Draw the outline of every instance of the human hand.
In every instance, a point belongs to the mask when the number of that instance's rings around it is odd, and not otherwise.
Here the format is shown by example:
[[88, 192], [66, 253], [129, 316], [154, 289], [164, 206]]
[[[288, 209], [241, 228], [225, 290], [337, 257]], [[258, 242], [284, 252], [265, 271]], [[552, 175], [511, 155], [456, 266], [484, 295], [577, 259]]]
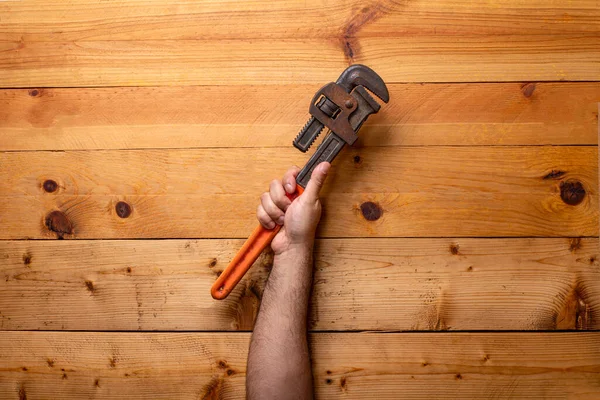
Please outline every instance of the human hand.
[[273, 251], [277, 255], [294, 248], [303, 248], [312, 247], [317, 226], [321, 216], [321, 203], [319, 199], [319, 193], [325, 181], [330, 166], [329, 162], [323, 162], [314, 169], [309, 182], [303, 194], [293, 201], [289, 200], [285, 193], [293, 194], [296, 190], [296, 177], [300, 171], [298, 167], [293, 167], [286, 172], [282, 180], [272, 180], [269, 191], [262, 194], [261, 202], [257, 210], [257, 217], [262, 226], [267, 229], [273, 229], [276, 225], [284, 225], [271, 244]]

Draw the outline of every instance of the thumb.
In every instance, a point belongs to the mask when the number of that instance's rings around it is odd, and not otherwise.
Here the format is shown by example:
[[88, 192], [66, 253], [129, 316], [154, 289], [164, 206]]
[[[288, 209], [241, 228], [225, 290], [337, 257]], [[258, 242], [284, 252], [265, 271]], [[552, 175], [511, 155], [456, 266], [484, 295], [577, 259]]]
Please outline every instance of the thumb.
[[304, 198], [309, 201], [314, 201], [318, 200], [319, 193], [326, 179], [329, 170], [331, 165], [329, 162], [322, 162], [312, 171], [311, 177], [303, 194]]

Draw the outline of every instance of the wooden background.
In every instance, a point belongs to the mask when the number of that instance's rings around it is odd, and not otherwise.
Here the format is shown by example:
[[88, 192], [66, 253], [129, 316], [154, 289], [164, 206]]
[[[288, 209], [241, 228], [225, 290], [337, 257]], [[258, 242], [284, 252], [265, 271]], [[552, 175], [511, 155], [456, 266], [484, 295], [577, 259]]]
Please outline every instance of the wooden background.
[[[403, 0], [369, 1], [350, 0], [70, 1], [0, 1], [0, 395], [1, 399], [98, 398], [231, 399], [243, 397], [248, 340], [273, 255], [265, 254], [227, 301], [212, 301], [208, 289], [256, 223], [254, 213], [260, 192], [292, 163], [301, 164], [307, 159], [290, 144], [307, 117], [308, 104], [317, 87], [332, 80], [350, 63], [367, 63], [388, 82], [392, 100], [363, 127], [358, 144], [338, 157], [324, 193], [325, 213], [318, 235], [310, 324], [316, 393], [319, 398], [507, 398], [600, 399], [600, 267], [598, 241], [598, 102], [600, 98], [600, 6], [597, 0]], [[381, 216], [372, 222], [364, 218], [364, 209]]]

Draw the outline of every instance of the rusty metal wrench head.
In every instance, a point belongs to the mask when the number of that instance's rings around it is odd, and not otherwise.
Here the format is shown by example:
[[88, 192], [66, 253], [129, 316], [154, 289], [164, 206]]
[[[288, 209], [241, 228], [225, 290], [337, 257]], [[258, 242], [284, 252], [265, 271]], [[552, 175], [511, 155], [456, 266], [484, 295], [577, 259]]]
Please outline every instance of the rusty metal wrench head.
[[312, 116], [294, 141], [294, 146], [302, 151], [306, 151], [316, 139], [322, 130], [327, 127], [330, 131], [298, 176], [297, 181], [300, 186], [305, 187], [309, 180], [313, 169], [320, 163], [324, 161], [332, 162], [345, 144], [353, 145], [358, 137], [358, 132], [368, 116], [379, 111], [380, 105], [370, 95], [365, 88], [385, 102], [389, 102], [389, 93], [385, 84], [380, 76], [371, 69], [363, 65], [358, 64], [351, 66], [344, 71], [335, 83], [330, 83], [321, 88], [315, 95], [308, 109]]
[[[385, 84], [381, 77], [369, 67], [360, 64], [356, 64], [347, 68], [339, 77], [335, 83], [329, 83], [319, 90], [313, 98], [309, 111], [312, 116], [294, 140], [294, 146], [305, 153], [314, 142], [326, 125], [333, 132], [345, 139], [348, 144], [352, 145], [357, 137], [356, 132], [360, 129], [360, 125], [354, 129], [346, 123], [351, 115], [357, 110], [353, 106], [354, 100], [349, 97], [354, 90], [361, 87], [368, 90], [386, 103], [389, 101], [389, 93]], [[374, 112], [379, 110], [379, 105]]]

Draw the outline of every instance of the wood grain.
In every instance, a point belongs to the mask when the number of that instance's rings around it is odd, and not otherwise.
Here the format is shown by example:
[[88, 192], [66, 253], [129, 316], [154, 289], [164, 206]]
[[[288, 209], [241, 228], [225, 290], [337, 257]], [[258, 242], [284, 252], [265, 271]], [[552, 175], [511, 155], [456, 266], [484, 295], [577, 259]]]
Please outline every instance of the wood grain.
[[0, 41], [0, 87], [14, 87], [154, 86], [169, 85], [230, 85], [304, 83], [320, 84], [333, 80], [351, 63], [367, 64], [380, 74], [387, 83], [412, 82], [456, 82], [586, 80], [591, 81], [600, 79], [600, 42], [598, 35], [539, 35], [461, 36], [459, 41], [455, 37], [439, 36], [428, 37], [416, 36], [379, 38], [368, 37], [350, 42], [312, 39], [210, 40], [179, 40], [44, 42]]
[[[325, 333], [311, 335], [312, 360], [317, 398], [397, 398], [399, 393], [410, 398], [494, 398], [527, 399], [532, 397], [592, 399], [600, 395], [600, 333], [476, 333], [470, 334], [448, 333], [441, 334]], [[0, 394], [4, 398], [31, 398], [46, 397], [48, 393], [64, 399], [88, 397], [119, 398], [207, 398], [236, 399], [244, 397], [245, 362], [250, 334], [184, 333], [180, 334], [146, 333], [104, 333], [2, 332], [0, 336], [0, 358], [4, 367], [0, 371]]]
[[[324, 237], [499, 236], [595, 236], [598, 228], [597, 175], [597, 147], [530, 147], [445, 147], [367, 148], [340, 156], [323, 193], [326, 215], [319, 234]], [[4, 216], [5, 228], [0, 234], [3, 239], [56, 237], [45, 222], [50, 212], [59, 211], [65, 214], [72, 228], [62, 230], [75, 238], [245, 238], [255, 224], [255, 210], [259, 196], [268, 186], [274, 171], [285, 171], [296, 156], [299, 165], [305, 156], [287, 149], [215, 149], [70, 152], [7, 152], [0, 155], [3, 168], [0, 174], [0, 213]], [[128, 218], [120, 218], [114, 210], [118, 201], [125, 201], [134, 210]], [[49, 180], [56, 182], [57, 190], [46, 194], [44, 183]], [[566, 194], [576, 195], [580, 203], [567, 204], [562, 197]]]
[[[600, 310], [597, 125], [600, 96], [600, 11], [597, 0], [381, 1], [154, 0], [49, 2], [45, 0], [0, 1], [0, 218], [0, 266], [0, 398], [144, 398], [243, 399], [249, 336], [273, 257], [266, 252], [229, 299], [220, 303], [209, 298], [209, 288], [255, 225], [256, 200], [272, 178], [307, 158], [289, 146], [305, 120], [311, 94], [353, 62], [370, 65], [389, 83], [392, 102], [367, 123], [356, 146], [339, 157], [323, 194], [325, 213], [315, 251], [315, 276], [309, 316], [315, 390], [318, 398], [417, 398], [596, 399], [600, 397], [600, 331]], [[520, 332], [516, 331], [582, 330], [578, 332]], [[460, 330], [497, 332], [455, 333]]]
[[[268, 189], [271, 179], [280, 178], [292, 163], [303, 164], [310, 157], [289, 146], [285, 148], [255, 149], [188, 149], [43, 152], [0, 152], [0, 190], [1, 196], [94, 195], [159, 195], [172, 196], [181, 194], [226, 195], [244, 192], [257, 195]], [[598, 178], [597, 165], [598, 150], [595, 146], [525, 147], [398, 147], [348, 148], [335, 161], [326, 194], [371, 193], [375, 192], [394, 193], [467, 194], [477, 192], [483, 194], [551, 194], [557, 191], [557, 184], [569, 180], [578, 180], [592, 195], [597, 193]], [[48, 178], [58, 182], [59, 189], [52, 193], [45, 193], [42, 186]]]
[[[600, 329], [600, 269], [597, 239], [449, 239], [331, 239], [318, 241], [315, 253], [315, 271], [310, 318], [311, 330], [517, 330]], [[95, 241], [0, 241], [0, 330], [94, 330], [227, 331], [252, 329], [266, 278], [273, 262], [271, 253], [263, 255], [230, 297], [223, 302], [210, 299], [210, 286], [241, 246], [242, 240], [137, 240]]]
[[[382, 193], [357, 193], [324, 199], [325, 217], [317, 233], [318, 237], [508, 237], [529, 236], [564, 237], [595, 236], [598, 231], [598, 204], [596, 196], [586, 196], [583, 202], [576, 206], [565, 205], [558, 193], [538, 194], [477, 194], [475, 199], [464, 194]], [[39, 198], [32, 196], [14, 197], [0, 197], [0, 212], [3, 216], [4, 229], [0, 233], [0, 239], [55, 239], [59, 237], [71, 239], [148, 238], [243, 238], [248, 236], [257, 224], [255, 215], [257, 203], [257, 195], [179, 195], [169, 196], [147, 195], [91, 195], [87, 196], [61, 196]], [[47, 220], [56, 211], [70, 228], [49, 230]], [[119, 218], [115, 210], [120, 201], [126, 202], [133, 210], [127, 219]], [[375, 221], [366, 220], [365, 216], [382, 215]], [[365, 215], [360, 209], [365, 204]]]
[[595, 0], [580, 0], [571, 2], [534, 0], [525, 2], [514, 0], [500, 0], [484, 2], [450, 1], [426, 1], [422, 0], [407, 2], [385, 1], [333, 0], [325, 4], [318, 0], [295, 0], [283, 2], [253, 1], [220, 1], [200, 2], [189, 0], [170, 2], [155, 0], [130, 1], [106, 4], [88, 0], [71, 1], [68, 7], [60, 3], [49, 4], [41, 0], [29, 0], [18, 2], [2, 2], [0, 12], [6, 17], [1, 20], [1, 32], [5, 40], [52, 41], [203, 39], [262, 39], [323, 38], [385, 36], [426, 36], [495, 35], [520, 34], [525, 35], [598, 33], [600, 29], [600, 13]]
[[[97, 149], [219, 147], [288, 147], [308, 117], [308, 104], [319, 86], [295, 85], [123, 88], [8, 89], [0, 91], [0, 150], [74, 150]], [[391, 101], [363, 127], [356, 146], [481, 145], [529, 145], [558, 144], [597, 145], [597, 104], [600, 100], [600, 83], [503, 83], [499, 84], [389, 84]], [[280, 101], [283, 92], [287, 100]]]

